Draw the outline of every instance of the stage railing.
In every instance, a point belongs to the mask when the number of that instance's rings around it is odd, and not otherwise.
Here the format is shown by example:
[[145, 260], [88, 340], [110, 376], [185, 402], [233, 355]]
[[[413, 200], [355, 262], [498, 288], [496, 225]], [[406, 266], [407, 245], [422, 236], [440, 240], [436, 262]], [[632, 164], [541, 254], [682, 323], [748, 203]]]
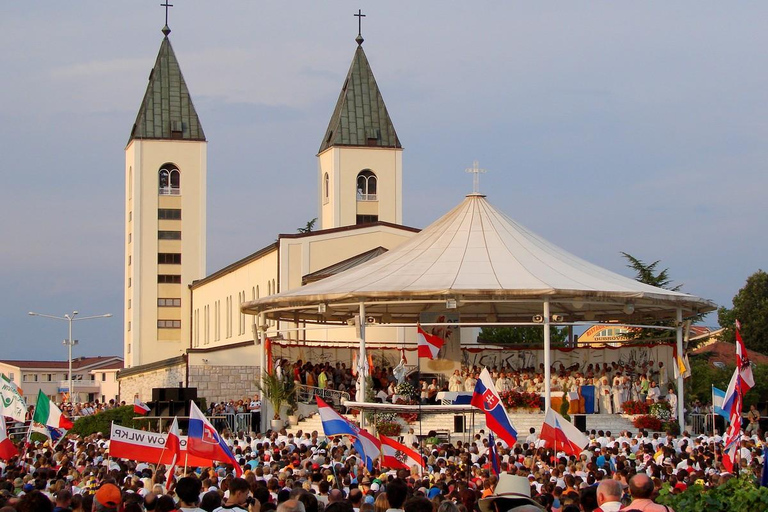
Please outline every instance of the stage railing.
[[313, 401], [314, 397], [318, 396], [323, 399], [336, 405], [341, 405], [343, 400], [344, 401], [350, 400], [350, 394], [344, 391], [316, 387], [304, 385], [301, 385], [296, 387], [297, 402], [307, 404]]

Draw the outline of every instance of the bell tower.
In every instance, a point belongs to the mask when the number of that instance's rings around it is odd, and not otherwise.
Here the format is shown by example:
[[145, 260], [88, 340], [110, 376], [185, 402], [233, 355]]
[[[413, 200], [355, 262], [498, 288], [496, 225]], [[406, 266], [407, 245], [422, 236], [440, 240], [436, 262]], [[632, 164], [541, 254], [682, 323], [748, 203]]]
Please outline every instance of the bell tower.
[[125, 150], [125, 254], [124, 361], [128, 368], [182, 355], [187, 347], [190, 336], [190, 292], [188, 287], [194, 280], [204, 277], [206, 261], [206, 198], [207, 141], [169, 38], [170, 31], [166, 20], [159, 52]]
[[319, 209], [320, 229], [325, 229], [381, 221], [402, 225], [402, 148], [362, 45], [364, 40], [359, 32], [356, 39], [357, 48], [318, 153], [319, 173]]

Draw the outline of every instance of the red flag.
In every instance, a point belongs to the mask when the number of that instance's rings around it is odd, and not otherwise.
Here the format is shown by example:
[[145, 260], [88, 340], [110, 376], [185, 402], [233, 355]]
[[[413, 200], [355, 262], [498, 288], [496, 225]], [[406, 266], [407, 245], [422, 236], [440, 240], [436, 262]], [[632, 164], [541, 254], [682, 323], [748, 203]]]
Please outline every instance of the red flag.
[[145, 415], [152, 409], [148, 405], [144, 403], [139, 400], [138, 395], [134, 401], [134, 414]]
[[7, 461], [16, 456], [19, 455], [18, 449], [7, 436], [6, 426], [4, 417], [0, 414], [0, 459]]
[[177, 464], [180, 452], [180, 440], [177, 417], [174, 417], [174, 420], [168, 432], [165, 445], [165, 449], [173, 454], [172, 459], [167, 472], [165, 486], [166, 491], [169, 491], [171, 484], [174, 471]]
[[415, 465], [424, 468], [423, 459], [420, 454], [411, 448], [404, 445], [386, 436], [380, 434], [382, 461], [382, 465], [391, 469], [404, 469], [409, 470]]
[[419, 323], [417, 326], [418, 357], [424, 357], [430, 359], [430, 360], [435, 358], [445, 342], [445, 340], [436, 335], [430, 334], [423, 330]]
[[554, 447], [556, 451], [562, 451], [570, 455], [579, 456], [589, 442], [588, 438], [572, 424], [550, 408], [547, 411], [541, 432], [540, 439], [546, 442], [547, 446]]
[[740, 332], [741, 327], [740, 323], [737, 319], [735, 332], [736, 338], [736, 360], [741, 379], [741, 389], [742, 395], [754, 386], [754, 380], [750, 360]]

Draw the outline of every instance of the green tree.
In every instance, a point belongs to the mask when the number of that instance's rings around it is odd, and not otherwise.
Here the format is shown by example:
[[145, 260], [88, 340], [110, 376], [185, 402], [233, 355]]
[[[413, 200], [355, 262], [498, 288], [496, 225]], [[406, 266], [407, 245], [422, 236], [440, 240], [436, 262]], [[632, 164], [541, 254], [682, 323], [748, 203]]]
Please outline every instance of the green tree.
[[762, 353], [768, 353], [768, 274], [761, 269], [748, 277], [744, 287], [733, 297], [733, 309], [722, 307], [718, 310], [718, 322], [724, 329], [722, 340], [735, 344], [735, 322], [737, 318], [741, 323], [741, 334], [747, 348]]
[[[544, 338], [543, 327], [494, 327], [492, 328], [482, 328], [478, 337], [478, 342], [497, 344], [508, 344], [512, 345], [523, 344], [543, 344]], [[550, 327], [550, 340], [552, 344], [559, 344], [563, 343], [567, 340], [568, 332], [567, 328]]]
[[635, 280], [656, 287], [674, 291], [678, 291], [682, 285], [671, 286], [673, 281], [669, 278], [668, 269], [657, 271], [660, 260], [657, 260], [652, 263], [648, 264], [637, 258], [625, 252], [620, 252], [628, 262], [627, 267], [633, 269], [636, 273]]
[[305, 226], [297, 229], [297, 232], [303, 234], [309, 233], [314, 231], [314, 227], [318, 219], [317, 218], [313, 218], [313, 219], [307, 222]]
[[[679, 291], [682, 287], [681, 283], [673, 286], [673, 281], [669, 276], [669, 269], [658, 270], [661, 259], [651, 263], [647, 263], [625, 252], [621, 252], [622, 256], [628, 261], [627, 267], [633, 269], [636, 273], [635, 280], [639, 282], [660, 288], [672, 291]], [[660, 340], [674, 337], [673, 331], [652, 329], [637, 329], [627, 333], [628, 338], [634, 340], [647, 340], [651, 339]], [[663, 321], [661, 322], [655, 322], [651, 325], [665, 326], [667, 327], [675, 325], [673, 321]], [[704, 315], [698, 315], [691, 319], [693, 323], [700, 321]]]

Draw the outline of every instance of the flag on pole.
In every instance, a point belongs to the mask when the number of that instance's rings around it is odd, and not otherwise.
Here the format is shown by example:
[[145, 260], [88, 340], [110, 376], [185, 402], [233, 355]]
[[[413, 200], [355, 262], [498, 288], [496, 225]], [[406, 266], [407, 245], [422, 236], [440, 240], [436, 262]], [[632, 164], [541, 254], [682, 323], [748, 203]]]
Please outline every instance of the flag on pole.
[[16, 456], [19, 455], [18, 449], [8, 437], [6, 427], [4, 416], [0, 415], [0, 459], [7, 461]]
[[[740, 414], [731, 414], [731, 423], [726, 430], [724, 442], [722, 461], [723, 465], [728, 472], [733, 473], [736, 462], [741, 441], [741, 421]], [[738, 404], [740, 411], [741, 407], [740, 400], [737, 400]]]
[[755, 385], [752, 369], [747, 350], [744, 343], [740, 332], [741, 326], [740, 322], [736, 319], [736, 327], [735, 331], [736, 343], [736, 351], [737, 367], [739, 370], [741, 381], [741, 396]]
[[152, 409], [148, 405], [144, 403], [139, 400], [138, 396], [136, 396], [134, 402], [134, 414], [145, 415]]
[[502, 403], [491, 376], [485, 367], [481, 372], [480, 377], [477, 381], [471, 401], [471, 405], [485, 412], [486, 422], [489, 429], [508, 444], [510, 448], [515, 445], [517, 438], [517, 432], [512, 423]]
[[353, 445], [362, 458], [369, 470], [373, 469], [373, 461], [381, 454], [381, 442], [365, 430], [361, 429], [341, 416], [329, 405], [318, 396], [316, 399], [324, 433], [326, 437], [341, 435], [346, 435], [351, 436], [354, 440]]
[[498, 477], [500, 473], [500, 467], [498, 453], [496, 443], [494, 438], [493, 433], [489, 433], [489, 462], [492, 470]]
[[570, 455], [578, 456], [589, 443], [589, 439], [577, 428], [554, 410], [549, 408], [546, 413], [544, 422], [541, 432], [540, 439], [545, 442], [547, 446], [555, 447], [556, 450], [561, 450]]
[[418, 357], [424, 357], [431, 360], [435, 358], [445, 342], [445, 340], [436, 335], [430, 334], [423, 330], [420, 324], [417, 324]]
[[712, 394], [713, 412], [723, 417], [728, 421], [730, 420], [730, 409], [723, 409], [725, 398], [726, 392], [716, 387], [712, 386]]
[[178, 427], [178, 420], [175, 416], [167, 435], [165, 444], [165, 448], [172, 453], [172, 460], [168, 467], [166, 478], [165, 486], [166, 492], [170, 490], [173, 474], [178, 461], [181, 450], [180, 445], [180, 437]]
[[673, 356], [675, 360], [674, 371], [674, 378], [676, 379], [681, 376], [685, 379], [691, 376], [690, 365], [687, 354], [683, 353], [683, 354], [678, 353], [677, 346], [673, 344]]
[[423, 469], [424, 465], [423, 459], [418, 452], [384, 435], [380, 434], [382, 462], [382, 466], [392, 469], [404, 469], [409, 470], [414, 466], [418, 466]]
[[34, 414], [33, 421], [46, 425], [67, 430], [72, 428], [73, 424], [51, 400], [40, 390], [38, 396]]
[[27, 406], [20, 389], [17, 385], [8, 379], [4, 374], [0, 374], [0, 414], [6, 417], [10, 417], [17, 421], [24, 422], [26, 419]]
[[187, 452], [191, 455], [193, 455], [212, 460], [225, 462], [234, 466], [236, 476], [239, 477], [243, 474], [243, 470], [227, 445], [210, 422], [207, 419], [193, 401], [190, 403], [190, 414], [188, 432]]

